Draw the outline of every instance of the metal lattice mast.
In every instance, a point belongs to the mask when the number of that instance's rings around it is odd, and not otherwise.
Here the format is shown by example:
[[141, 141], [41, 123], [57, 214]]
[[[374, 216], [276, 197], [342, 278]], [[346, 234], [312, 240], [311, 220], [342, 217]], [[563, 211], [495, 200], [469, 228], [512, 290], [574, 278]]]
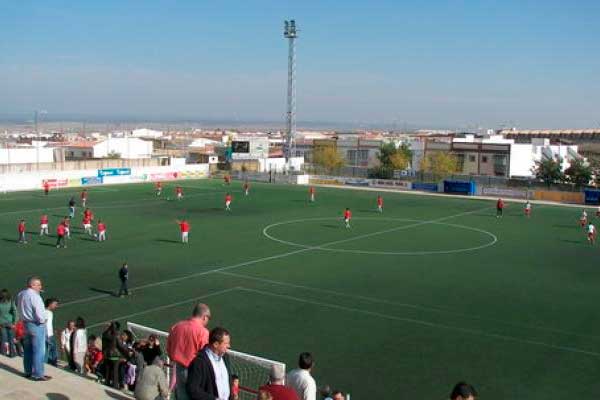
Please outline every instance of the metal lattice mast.
[[286, 117], [287, 127], [287, 133], [285, 155], [286, 159], [289, 163], [290, 158], [294, 156], [294, 149], [296, 129], [296, 87], [295, 74], [296, 67], [295, 52], [295, 40], [297, 37], [297, 32], [295, 22], [295, 20], [286, 21], [284, 23], [284, 37], [288, 39], [289, 43], [288, 60], [288, 76], [287, 99], [287, 112]]

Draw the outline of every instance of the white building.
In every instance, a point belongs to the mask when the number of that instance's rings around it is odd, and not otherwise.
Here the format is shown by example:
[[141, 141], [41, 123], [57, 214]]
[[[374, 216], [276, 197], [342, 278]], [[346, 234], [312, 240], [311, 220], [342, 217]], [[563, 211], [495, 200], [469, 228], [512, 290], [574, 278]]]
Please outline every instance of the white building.
[[163, 132], [145, 128], [140, 128], [142, 129], [137, 129], [133, 130], [131, 136], [133, 137], [140, 138], [144, 138], [157, 139], [163, 137]]
[[153, 150], [153, 142], [130, 137], [120, 138], [112, 138], [109, 136], [106, 140], [96, 143], [93, 147], [93, 158], [104, 158], [112, 154], [119, 154], [120, 158], [129, 159], [134, 159], [151, 158]]

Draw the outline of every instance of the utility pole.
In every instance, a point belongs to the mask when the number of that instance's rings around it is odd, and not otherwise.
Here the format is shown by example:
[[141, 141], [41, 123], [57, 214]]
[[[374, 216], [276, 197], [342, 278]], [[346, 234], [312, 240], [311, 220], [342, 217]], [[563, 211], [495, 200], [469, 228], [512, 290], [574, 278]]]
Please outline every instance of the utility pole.
[[284, 23], [284, 37], [288, 39], [289, 46], [288, 53], [288, 75], [287, 98], [287, 111], [286, 115], [287, 129], [287, 133], [285, 153], [286, 161], [289, 167], [290, 160], [294, 155], [294, 149], [296, 129], [296, 103], [295, 88], [296, 84], [295, 79], [295, 40], [297, 37], [297, 32], [295, 22], [295, 20], [286, 21]]

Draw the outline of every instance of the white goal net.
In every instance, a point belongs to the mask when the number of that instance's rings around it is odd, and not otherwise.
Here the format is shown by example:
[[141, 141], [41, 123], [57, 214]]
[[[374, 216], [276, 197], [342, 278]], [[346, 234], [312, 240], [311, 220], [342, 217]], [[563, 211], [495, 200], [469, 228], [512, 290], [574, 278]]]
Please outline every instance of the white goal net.
[[[238, 375], [240, 383], [240, 400], [255, 400], [258, 392], [258, 388], [268, 382], [271, 369], [273, 365], [279, 366], [285, 374], [285, 364], [283, 363], [252, 355], [233, 350], [229, 350], [227, 354], [229, 365], [231, 375]], [[162, 331], [131, 322], [127, 322], [127, 329], [131, 331], [136, 340], [147, 339], [149, 335], [153, 334], [158, 337], [161, 344], [161, 348], [166, 350], [166, 344], [168, 336], [167, 332]], [[167, 374], [168, 380], [171, 376], [171, 371], [167, 369]]]

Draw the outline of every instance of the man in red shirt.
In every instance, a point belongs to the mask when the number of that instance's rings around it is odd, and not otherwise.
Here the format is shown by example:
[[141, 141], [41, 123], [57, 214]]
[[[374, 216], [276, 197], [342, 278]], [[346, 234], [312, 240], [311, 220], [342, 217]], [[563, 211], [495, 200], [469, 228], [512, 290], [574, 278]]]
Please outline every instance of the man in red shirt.
[[43, 187], [45, 195], [49, 195], [50, 185], [48, 181], [44, 181], [43, 183]]
[[210, 308], [205, 304], [199, 303], [194, 306], [191, 319], [181, 321], [172, 326], [169, 332], [166, 348], [168, 356], [175, 365], [176, 381], [176, 385], [175, 392], [177, 400], [185, 400], [189, 399], [186, 389], [187, 377], [187, 368], [195, 358], [197, 354], [209, 342], [209, 330], [206, 328], [211, 317]]
[[103, 220], [98, 220], [97, 227], [97, 231], [98, 231], [97, 235], [98, 237], [98, 241], [105, 241], [106, 239], [106, 225], [101, 221]]
[[309, 189], [309, 194], [310, 202], [314, 202], [315, 200], [315, 188], [311, 186]]
[[175, 190], [176, 192], [176, 196], [177, 200], [181, 200], [183, 197], [183, 190], [181, 186], [177, 186]]
[[48, 228], [48, 216], [45, 214], [43, 214], [40, 219], [40, 236], [47, 235], [49, 235]]
[[300, 400], [295, 390], [290, 387], [284, 385], [285, 374], [281, 366], [276, 365], [272, 365], [271, 368], [270, 375], [269, 384], [261, 386], [259, 389], [259, 392], [264, 391], [270, 393], [274, 400]]
[[346, 228], [349, 229], [350, 227], [350, 222], [352, 215], [352, 214], [349, 208], [346, 208], [344, 212], [344, 220]]
[[26, 235], [25, 220], [23, 219], [21, 219], [18, 225], [18, 232], [19, 236], [18, 243], [22, 243], [26, 244], [27, 243], [26, 239]]
[[62, 245], [63, 248], [67, 248], [67, 246], [65, 240], [65, 228], [62, 222], [58, 224], [56, 232], [57, 233], [57, 237], [56, 248], [58, 248]]
[[92, 230], [91, 219], [91, 215], [86, 215], [84, 214], [83, 220], [82, 222], [84, 230], [84, 232], [91, 236], [93, 235]]
[[381, 195], [378, 195], [377, 200], [377, 204], [378, 210], [380, 213], [383, 212], [383, 199]]
[[226, 206], [225, 210], [227, 211], [231, 211], [230, 206], [232, 199], [232, 197], [228, 192], [225, 197], [225, 206]]
[[87, 189], [83, 189], [83, 190], [80, 195], [82, 207], [84, 208], [86, 207], [87, 197], [88, 199], [88, 194]]
[[497, 211], [496, 217], [499, 218], [503, 216], [503, 209], [505, 206], [504, 201], [500, 198], [499, 198], [496, 205]]
[[183, 243], [189, 243], [189, 234], [190, 226], [186, 219], [182, 219], [181, 221], [177, 221], [180, 227], [181, 237], [182, 244]]
[[159, 182], [156, 182], [155, 186], [156, 192], [156, 196], [161, 196], [162, 192], [162, 184], [159, 180]]

